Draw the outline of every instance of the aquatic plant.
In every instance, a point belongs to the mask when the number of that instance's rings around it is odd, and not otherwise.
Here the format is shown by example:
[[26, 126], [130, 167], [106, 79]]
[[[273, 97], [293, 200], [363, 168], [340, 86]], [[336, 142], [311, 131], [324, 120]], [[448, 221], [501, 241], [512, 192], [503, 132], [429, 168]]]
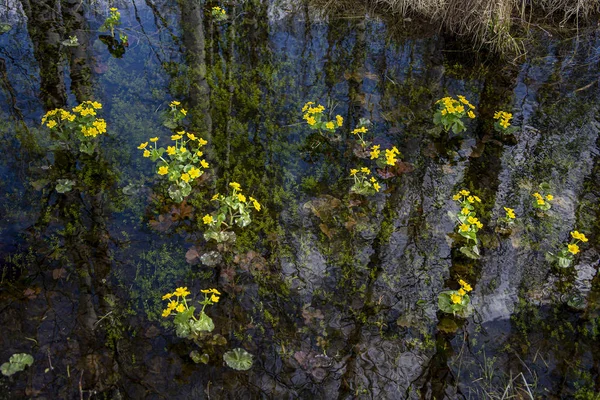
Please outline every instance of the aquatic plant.
[[228, 186], [232, 188], [232, 192], [227, 196], [218, 193], [213, 196], [211, 200], [216, 202], [219, 206], [218, 210], [212, 214], [206, 214], [203, 218], [203, 224], [208, 225], [208, 229], [204, 235], [206, 240], [214, 239], [217, 243], [230, 242], [235, 241], [235, 233], [230, 231], [235, 225], [242, 228], [247, 226], [252, 222], [250, 214], [253, 208], [256, 212], [261, 210], [261, 205], [257, 200], [250, 196], [248, 198], [242, 193], [242, 189], [239, 183], [235, 182], [231, 182]]
[[369, 147], [370, 144], [371, 143], [365, 140], [365, 136], [368, 132], [368, 126], [372, 123], [367, 119], [361, 118], [357, 127], [350, 132], [357, 137], [360, 145], [363, 149]]
[[[483, 225], [476, 216], [473, 204], [477, 202], [481, 203], [481, 199], [477, 196], [473, 195], [468, 191], [463, 189], [453, 196], [453, 200], [458, 202], [461, 208], [460, 212], [456, 215], [457, 221], [457, 230], [459, 234], [467, 240], [467, 245], [460, 248], [460, 251], [467, 256], [474, 259], [478, 259], [480, 255], [478, 245], [477, 232], [484, 227]], [[475, 243], [469, 245], [471, 241]]]
[[536, 192], [531, 195], [534, 197], [533, 204], [532, 202], [533, 207], [542, 211], [548, 211], [551, 207], [551, 206], [550, 202], [554, 200], [554, 196], [550, 194], [541, 194], [538, 192]]
[[456, 134], [467, 130], [462, 119], [466, 116], [472, 119], [476, 117], [473, 111], [475, 108], [464, 96], [458, 95], [456, 100], [452, 97], [445, 97], [437, 101], [436, 100], [437, 108], [434, 114], [433, 121], [435, 125], [441, 125], [446, 132], [452, 131]]
[[317, 130], [321, 135], [323, 132], [333, 133], [340, 127], [343, 125], [343, 117], [337, 114], [333, 120], [327, 120], [324, 115], [325, 107], [321, 105], [317, 105], [313, 102], [309, 101], [302, 107], [303, 118], [312, 130]]
[[55, 149], [64, 148], [68, 149], [73, 141], [79, 141], [79, 151], [86, 154], [91, 155], [95, 152], [97, 145], [96, 136], [106, 133], [107, 125], [104, 119], [96, 118], [97, 110], [102, 109], [102, 104], [95, 101], [85, 101], [74, 107], [69, 111], [60, 108], [48, 111], [41, 119], [41, 123], [51, 130], [51, 138], [59, 142]]
[[34, 360], [32, 356], [28, 354], [24, 353], [18, 353], [11, 356], [8, 362], [3, 363], [0, 367], [1, 373], [5, 376], [10, 376], [18, 372], [23, 371], [27, 367], [32, 365]]
[[500, 218], [499, 217], [498, 222], [510, 225], [514, 224], [516, 217], [515, 213], [513, 209], [507, 207], [503, 207], [505, 211], [505, 217]]
[[240, 348], [236, 348], [227, 352], [222, 356], [227, 365], [233, 369], [243, 371], [248, 370], [251, 368], [253, 361], [253, 355], [249, 353], [244, 349]]
[[204, 312], [206, 307], [218, 303], [221, 293], [216, 289], [204, 289], [200, 292], [204, 294], [204, 300], [198, 303], [203, 306], [197, 317], [195, 316], [196, 307], [188, 305], [192, 302], [186, 298], [191, 294], [186, 287], [178, 287], [174, 292], [166, 293], [161, 299], [170, 301], [162, 313], [162, 317], [166, 318], [174, 314], [176, 315], [173, 320], [176, 330], [177, 337], [192, 339], [197, 339], [200, 332], [212, 332], [215, 326], [211, 318]]
[[438, 307], [442, 312], [459, 316], [464, 317], [468, 316], [471, 312], [472, 308], [470, 305], [470, 299], [468, 292], [472, 291], [472, 287], [468, 283], [461, 279], [458, 282], [461, 287], [457, 290], [450, 290], [441, 292], [438, 296]]
[[[148, 142], [141, 143], [137, 148], [143, 151], [143, 156], [150, 159], [156, 163], [156, 173], [161, 176], [166, 176], [169, 182], [172, 182], [168, 189], [169, 197], [174, 201], [179, 203], [191, 193], [192, 188], [190, 183], [201, 176], [209, 166], [208, 162], [202, 157], [204, 155], [200, 148], [208, 143], [206, 140], [186, 131], [180, 131], [170, 137], [174, 144], [165, 148], [157, 146], [158, 137], [150, 138]], [[153, 143], [153, 147], [148, 148], [149, 142]]]
[[363, 167], [359, 169], [350, 169], [350, 176], [353, 178], [354, 182], [350, 190], [352, 192], [363, 195], [371, 195], [377, 193], [380, 189], [380, 185], [375, 177], [371, 176], [371, 172], [369, 168]]
[[102, 24], [99, 29], [101, 31], [110, 31], [113, 39], [115, 35], [115, 28], [121, 24], [121, 15], [117, 8], [109, 8], [109, 15]]
[[505, 135], [511, 134], [518, 129], [512, 125], [511, 127], [510, 121], [512, 118], [512, 114], [502, 111], [496, 111], [493, 117], [495, 121], [494, 125], [494, 129], [499, 133]]
[[222, 21], [227, 19], [226, 11], [222, 8], [218, 6], [214, 6], [211, 10], [211, 14], [213, 18], [217, 21]]
[[180, 126], [180, 122], [187, 116], [187, 110], [181, 106], [181, 102], [173, 100], [169, 105], [169, 108], [165, 116], [165, 120], [163, 121], [163, 125], [170, 129], [176, 129]]
[[579, 244], [580, 242], [584, 243], [588, 242], [588, 238], [584, 234], [577, 231], [571, 231], [570, 234], [572, 238], [571, 242], [567, 244], [555, 255], [551, 252], [547, 252], [546, 256], [549, 262], [556, 262], [559, 267], [564, 268], [568, 268], [573, 263], [575, 255], [580, 252]]

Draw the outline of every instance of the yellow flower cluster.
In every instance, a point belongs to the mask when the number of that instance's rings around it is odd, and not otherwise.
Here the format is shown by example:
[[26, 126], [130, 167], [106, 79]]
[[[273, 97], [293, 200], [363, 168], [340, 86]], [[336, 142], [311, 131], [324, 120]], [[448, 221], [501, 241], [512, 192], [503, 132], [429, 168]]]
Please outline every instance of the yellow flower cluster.
[[539, 193], [537, 192], [532, 194], [532, 195], [536, 200], [537, 207], [538, 206], [546, 206], [548, 205], [547, 202], [551, 201], [554, 199], [553, 195], [549, 194], [546, 195], [545, 198]]
[[507, 129], [510, 125], [510, 121], [512, 117], [512, 115], [513, 114], [502, 111], [496, 111], [493, 118], [498, 121], [499, 125], [504, 129]]
[[102, 104], [95, 101], [85, 101], [72, 109], [72, 113], [61, 108], [48, 111], [42, 118], [42, 124], [45, 124], [49, 129], [61, 128], [63, 122], [76, 122], [75, 126], [71, 125], [66, 127], [79, 129], [85, 138], [94, 138], [100, 134], [106, 133], [107, 126], [104, 119], [85, 118], [88, 117], [96, 117], [96, 110], [102, 109]]
[[460, 234], [470, 232], [471, 234], [475, 233], [484, 226], [476, 216], [473, 205], [476, 202], [481, 202], [481, 199], [477, 196], [471, 194], [468, 190], [462, 189], [451, 198], [458, 202], [462, 207], [458, 216], [459, 224], [458, 228]]
[[221, 293], [216, 289], [212, 288], [213, 289], [204, 289], [200, 291], [205, 294], [206, 297], [210, 296], [210, 298], [209, 298], [212, 303], [216, 303], [219, 301]]
[[504, 207], [504, 209], [506, 213], [506, 218], [511, 220], [516, 218], [516, 216], [514, 211], [515, 210], [507, 207]]
[[371, 172], [369, 168], [365, 167], [361, 167], [360, 169], [350, 169], [350, 175], [354, 180], [354, 184], [351, 190], [360, 194], [364, 194], [365, 190], [373, 189], [377, 192], [379, 192], [381, 187], [376, 178], [372, 176], [369, 179]]
[[570, 233], [573, 238], [582, 242], [588, 242], [586, 235], [577, 231], [574, 231]]
[[224, 16], [226, 13], [224, 9], [218, 6], [214, 6], [216, 7], [212, 7], [212, 15], [220, 15]]
[[[399, 156], [400, 152], [396, 146], [394, 146], [390, 149], [385, 149], [385, 159], [386, 157], [385, 165], [389, 165], [394, 166], [398, 160], [397, 156]], [[377, 160], [381, 153], [381, 145], [375, 145], [371, 147], [370, 155], [370, 159], [373, 160], [373, 159]]]
[[[158, 137], [149, 138], [149, 141], [141, 143], [137, 149], [144, 150], [143, 157], [153, 157], [152, 160], [159, 159], [164, 163], [158, 167], [157, 174], [162, 175], [168, 175], [171, 169], [176, 170], [180, 173], [176, 180], [180, 179], [184, 182], [189, 183], [202, 175], [203, 171], [194, 164], [196, 164], [205, 169], [209, 168], [209, 164], [206, 160], [202, 159], [203, 153], [200, 148], [208, 143], [206, 140], [186, 131], [181, 131], [171, 136], [171, 140], [175, 141], [175, 145], [167, 146], [166, 153], [171, 159], [170, 162], [163, 158], [164, 149], [157, 146]], [[192, 152], [186, 147], [189, 142], [196, 144], [197, 150]], [[154, 147], [150, 149], [148, 148], [149, 142], [154, 143]]]
[[[166, 310], [165, 308], [162, 313], [162, 317], [168, 317], [174, 311], [180, 313], [186, 311], [188, 308], [186, 298], [190, 293], [186, 287], [178, 287], [174, 292], [165, 294], [162, 298], [162, 300], [169, 300]], [[177, 296], [177, 300], [171, 300], [170, 299]]]
[[451, 299], [452, 303], [457, 304], [461, 303], [463, 299], [463, 298], [468, 292], [472, 291], [472, 287], [466, 282], [461, 279], [457, 282], [460, 284], [461, 288], [456, 291], [457, 292], [451, 295]]
[[322, 129], [324, 128], [330, 131], [333, 131], [338, 128], [342, 126], [344, 120], [342, 116], [338, 115], [335, 116], [335, 120], [329, 121], [322, 121], [325, 107], [321, 105], [316, 105], [314, 102], [310, 101], [303, 106], [302, 110], [303, 114], [303, 118], [311, 128], [316, 129]]
[[[451, 115], [461, 117], [465, 114], [465, 110], [467, 116], [472, 119], [476, 117], [473, 111], [476, 108], [463, 96], [458, 94], [458, 100], [451, 97], [445, 97], [437, 101], [436, 104], [441, 104], [441, 116]], [[465, 105], [468, 109], [466, 112]]]
[[476, 202], [481, 202], [481, 200], [478, 196], [472, 195], [471, 195], [469, 191], [463, 189], [460, 191], [452, 197], [453, 200], [461, 202], [465, 199], [468, 203], [472, 204]]
[[580, 241], [584, 243], [588, 242], [588, 238], [584, 234], [577, 231], [572, 231], [570, 234], [575, 241], [574, 243], [571, 243], [567, 245], [567, 250], [574, 255], [575, 255], [580, 252], [580, 249], [577, 243], [581, 242]]

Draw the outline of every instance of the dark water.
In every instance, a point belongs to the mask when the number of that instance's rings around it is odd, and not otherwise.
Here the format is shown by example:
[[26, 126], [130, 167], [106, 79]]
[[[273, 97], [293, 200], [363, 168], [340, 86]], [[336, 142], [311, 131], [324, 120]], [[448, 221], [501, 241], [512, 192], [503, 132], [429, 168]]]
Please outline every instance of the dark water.
[[[0, 35], [0, 136], [3, 152], [0, 163], [0, 263], [2, 267], [0, 293], [0, 364], [16, 353], [31, 353], [34, 365], [10, 377], [0, 376], [0, 398], [389, 398], [559, 398], [600, 399], [599, 225], [600, 38], [596, 29], [565, 37], [535, 33], [526, 55], [511, 62], [481, 53], [464, 52], [460, 41], [436, 34], [401, 33], [374, 15], [326, 14], [302, 2], [278, 4], [255, 0], [225, 6], [229, 19], [219, 23], [209, 16], [213, 2], [117, 2], [129, 46], [113, 41], [97, 30], [108, 14], [108, 4], [24, 0], [0, 5], [0, 22], [11, 24], [11, 31]], [[167, 140], [171, 133], [163, 124], [162, 114], [176, 98], [189, 110], [186, 127], [208, 139], [210, 174], [181, 206], [172, 202], [151, 164], [136, 147], [151, 136]], [[208, 364], [195, 364], [188, 355], [199, 346], [176, 336], [168, 320], [161, 318], [162, 295], [184, 285], [199, 299], [199, 289], [217, 287], [224, 295], [208, 312], [228, 344], [202, 347], [212, 355]], [[48, 109], [73, 106], [86, 99], [101, 101], [108, 130], [96, 155], [86, 158], [56, 150], [39, 120]], [[382, 193], [372, 196], [350, 195], [349, 170], [367, 161], [355, 157], [351, 132], [362, 117], [372, 120], [373, 143], [398, 147], [406, 164], [400, 174], [384, 181]], [[211, 210], [210, 197], [235, 180], [264, 206], [227, 252], [204, 240], [202, 216]], [[466, 259], [455, 247], [452, 195], [464, 187], [481, 197], [482, 258]], [[433, 103], [444, 95], [464, 94], [477, 108], [477, 116], [462, 135], [433, 134]], [[302, 121], [301, 105], [312, 99], [345, 118], [340, 139], [322, 140]], [[458, 278], [471, 282], [474, 313], [466, 319], [441, 314], [437, 306], [437, 294], [457, 287]], [[544, 258], [568, 242], [573, 229], [589, 237], [572, 268], [559, 270]], [[250, 371], [236, 371], [223, 364], [222, 353], [238, 346], [255, 355]], [[501, 137], [492, 130], [492, 115], [500, 109], [512, 112], [517, 130], [513, 137]], [[555, 198], [552, 209], [542, 216], [530, 204], [539, 183], [548, 183]], [[519, 219], [509, 236], [496, 233], [496, 220], [504, 215], [503, 207], [513, 207]], [[191, 248], [200, 254], [221, 250], [224, 258], [214, 267], [185, 258]], [[74, 179], [74, 190], [61, 194], [55, 190], [57, 179]], [[78, 47], [61, 45], [70, 35], [78, 37]]]

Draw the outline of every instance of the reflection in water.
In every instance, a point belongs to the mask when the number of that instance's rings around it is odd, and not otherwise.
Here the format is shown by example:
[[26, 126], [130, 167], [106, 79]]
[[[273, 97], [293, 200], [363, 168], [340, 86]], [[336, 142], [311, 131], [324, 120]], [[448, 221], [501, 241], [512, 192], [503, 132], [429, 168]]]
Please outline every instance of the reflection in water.
[[[593, 84], [600, 63], [598, 39], [591, 34], [576, 41], [555, 41], [540, 35], [528, 58], [514, 67], [496, 59], [475, 60], [471, 54], [455, 53], [450, 40], [433, 35], [402, 36], [364, 13], [347, 18], [324, 17], [308, 3], [289, 8], [255, 0], [227, 8], [227, 20], [215, 21], [209, 11], [214, 4], [133, 2], [121, 10], [131, 45], [121, 58], [111, 58], [94, 27], [101, 25], [104, 11], [76, 2], [21, 1], [35, 61], [19, 55], [15, 42], [2, 34], [2, 115], [26, 119], [35, 142], [28, 145], [13, 126], [2, 125], [3, 142], [17, 149], [0, 163], [7, 199], [23, 199], [1, 207], [13, 215], [0, 226], [2, 270], [2, 362], [18, 351], [34, 354], [35, 364], [9, 381], [3, 377], [0, 385], [16, 397], [102, 395], [110, 397], [238, 398], [481, 398], [510, 391], [515, 396], [582, 397], [600, 389], [598, 374], [598, 195], [598, 86]], [[211, 185], [221, 192], [234, 180], [264, 206], [227, 252], [204, 240], [202, 218], [211, 207], [212, 188], [199, 184], [184, 205], [174, 205], [135, 148], [149, 137], [169, 138], [158, 116], [173, 97], [189, 109], [188, 129], [210, 139]], [[192, 292], [215, 286], [225, 294], [210, 311], [217, 333], [227, 339], [227, 345], [215, 347], [208, 364], [194, 364], [188, 354], [198, 346], [175, 336], [161, 321], [161, 296], [176, 286], [188, 286]], [[109, 131], [96, 154], [89, 157], [54, 148], [38, 126], [39, 116], [49, 109], [66, 106], [72, 95], [76, 103], [93, 97], [103, 103]], [[349, 194], [348, 169], [372, 163], [355, 155], [351, 130], [362, 117], [370, 119], [373, 145], [397, 146], [409, 168], [391, 177], [382, 177], [382, 193], [368, 197]], [[464, 187], [484, 200], [478, 213], [484, 222], [481, 259], [469, 260], [455, 248], [452, 194]], [[447, 94], [463, 94], [477, 106], [477, 116], [463, 135], [436, 135], [431, 122], [433, 101]], [[300, 107], [308, 100], [321, 102], [346, 120], [338, 138], [314, 136], [301, 121]], [[473, 283], [474, 316], [464, 319], [441, 314], [436, 304], [439, 291], [456, 288], [458, 278]], [[544, 260], [544, 254], [561, 246], [574, 228], [591, 238], [572, 271], [558, 271]], [[256, 357], [249, 372], [236, 372], [221, 363], [223, 347], [243, 347]], [[541, 217], [531, 207], [531, 191], [545, 181], [557, 196], [552, 211]], [[519, 129], [513, 137], [498, 137], [489, 121], [496, 110], [512, 111]], [[504, 207], [514, 208], [519, 220], [510, 236], [498, 234], [493, 228]], [[38, 66], [40, 93], [22, 89], [25, 73], [16, 64]], [[76, 182], [70, 193], [56, 193], [56, 180], [68, 178]], [[64, 47], [61, 41], [75, 34], [79, 47]], [[15, 24], [15, 36], [26, 29]]]

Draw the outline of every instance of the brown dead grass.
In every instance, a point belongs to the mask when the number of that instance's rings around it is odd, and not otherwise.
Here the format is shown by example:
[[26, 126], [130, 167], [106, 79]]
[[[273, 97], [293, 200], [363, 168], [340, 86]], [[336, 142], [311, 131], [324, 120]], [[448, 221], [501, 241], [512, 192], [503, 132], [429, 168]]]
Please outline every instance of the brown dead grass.
[[357, 11], [361, 9], [373, 11], [379, 16], [392, 14], [399, 21], [414, 19], [432, 24], [458, 36], [463, 36], [475, 44], [500, 53], [520, 53], [524, 51], [521, 39], [516, 37], [515, 32], [524, 32], [532, 24], [542, 24], [559, 28], [578, 28], [600, 14], [600, 0], [314, 0], [322, 5], [333, 8]]

